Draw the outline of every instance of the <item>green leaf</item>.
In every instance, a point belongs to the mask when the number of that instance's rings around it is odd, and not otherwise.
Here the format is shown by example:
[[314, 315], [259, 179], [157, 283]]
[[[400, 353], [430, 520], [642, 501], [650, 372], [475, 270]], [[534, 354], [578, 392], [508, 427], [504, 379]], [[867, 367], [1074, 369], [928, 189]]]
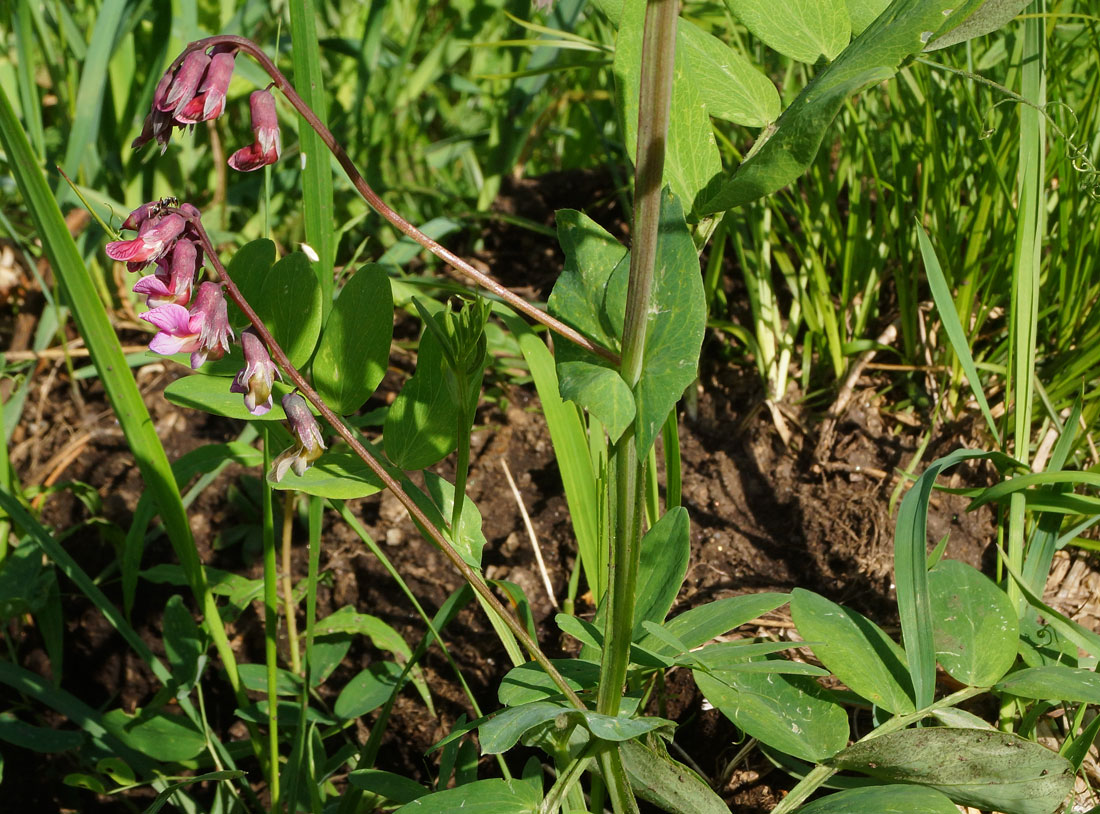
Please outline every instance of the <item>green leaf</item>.
[[890, 4], [891, 0], [847, 0], [847, 7], [853, 36], [857, 36], [865, 30]]
[[454, 539], [448, 526], [453, 508], [454, 485], [435, 473], [425, 471], [423, 475], [427, 494], [408, 482], [403, 483], [406, 491], [416, 504], [424, 511], [430, 521], [444, 534], [467, 563], [476, 568], [480, 568], [482, 552], [486, 542], [482, 526], [481, 515], [474, 501], [467, 497], [463, 502], [461, 516], [459, 539]]
[[264, 416], [254, 416], [246, 409], [241, 393], [230, 393], [232, 378], [196, 373], [183, 376], [168, 384], [163, 391], [165, 396], [172, 404], [238, 420], [286, 421], [286, 416], [281, 405], [281, 398], [292, 391], [293, 387], [278, 381], [273, 382], [272, 392], [273, 408]]
[[281, 490], [294, 490], [321, 497], [333, 499], [351, 499], [372, 495], [384, 489], [382, 482], [366, 464], [356, 455], [348, 452], [331, 451], [324, 453], [301, 477], [289, 470], [278, 483], [271, 480], [271, 472], [267, 477], [268, 484], [273, 488]]
[[424, 796], [430, 791], [415, 781], [401, 775], [377, 769], [362, 769], [353, 771], [348, 774], [348, 780], [352, 786], [374, 793], [387, 800], [400, 804], [405, 804]]
[[[239, 673], [242, 683], [246, 689], [255, 692], [266, 693], [268, 689], [267, 680], [267, 668], [265, 664], [242, 664], [239, 668]], [[302, 681], [300, 677], [282, 668], [276, 668], [276, 682], [275, 691], [276, 695], [292, 697], [299, 695], [302, 688]]]
[[121, 741], [132, 748], [159, 761], [169, 762], [190, 760], [205, 750], [206, 742], [204, 735], [189, 719], [160, 711], [147, 715], [129, 716], [121, 708], [105, 713], [102, 718], [103, 725]]
[[[316, 345], [322, 322], [322, 310], [321, 287], [305, 254], [301, 252], [293, 252], [280, 260], [265, 272], [262, 262], [251, 262], [241, 270], [242, 281], [235, 278], [246, 300], [256, 312], [295, 367], [300, 367], [308, 361]], [[265, 251], [258, 246], [254, 253], [260, 257]]]
[[677, 47], [683, 49], [687, 63], [691, 67], [690, 79], [695, 85], [709, 115], [749, 127], [762, 127], [773, 122], [780, 115], [781, 105], [775, 85], [748, 59], [717, 38], [681, 17], [678, 21]]
[[506, 708], [495, 715], [479, 727], [479, 738], [483, 754], [501, 754], [513, 747], [526, 732], [550, 721], [558, 720], [557, 729], [565, 730], [569, 725], [569, 710], [558, 703], [547, 701], [537, 701], [532, 703]]
[[378, 617], [358, 612], [351, 606], [345, 606], [323, 619], [316, 622], [314, 630], [316, 636], [322, 636], [343, 633], [368, 636], [375, 647], [395, 654], [406, 660], [411, 657], [411, 650], [397, 631]]
[[121, 786], [135, 785], [136, 777], [130, 766], [124, 761], [116, 757], [108, 757], [99, 760], [96, 764], [96, 771], [100, 773], [109, 776], [115, 782]]
[[953, 679], [972, 686], [989, 686], [1005, 675], [1015, 662], [1019, 632], [1018, 616], [1008, 596], [989, 579], [967, 564], [953, 560], [943, 560], [928, 575], [932, 608], [936, 653], [939, 662]]
[[948, 27], [924, 49], [931, 52], [994, 32], [1008, 23], [1026, 8], [1030, 0], [972, 0], [956, 11], [952, 18], [962, 21], [952, 27]]
[[1100, 704], [1100, 675], [1091, 670], [1060, 665], [1047, 665], [1022, 669], [1013, 673], [995, 685], [997, 691], [1020, 697], [1058, 702], [1070, 702]]
[[182, 597], [178, 594], [173, 594], [169, 599], [165, 608], [162, 621], [163, 643], [173, 676], [184, 690], [189, 690], [199, 680], [199, 661], [205, 649], [203, 638], [190, 612], [183, 603]]
[[62, 781], [67, 786], [86, 789], [98, 794], [106, 794], [106, 789], [101, 781], [94, 776], [81, 773], [70, 773], [65, 776]]
[[[498, 699], [500, 703], [509, 706], [516, 706], [550, 698], [560, 697], [561, 692], [541, 667], [535, 662], [529, 662], [513, 668], [504, 676], [498, 688]], [[575, 658], [550, 660], [567, 682], [577, 692], [595, 687], [599, 676], [599, 663]]]
[[873, 812], [877, 814], [958, 814], [959, 809], [942, 793], [933, 789], [920, 786], [890, 785], [846, 789], [798, 808], [798, 814], [851, 814], [855, 812]]
[[729, 808], [707, 783], [689, 768], [671, 758], [656, 738], [651, 738], [652, 745], [641, 740], [631, 740], [620, 744], [619, 748], [625, 770], [635, 794], [671, 814], [728, 814]]
[[431, 331], [425, 331], [421, 338], [417, 358], [416, 372], [405, 384], [391, 406], [384, 423], [383, 434], [384, 449], [388, 458], [399, 467], [406, 470], [419, 470], [436, 463], [456, 449], [458, 441], [458, 408], [455, 396], [448, 387], [446, 366], [442, 346]]
[[[264, 281], [276, 259], [276, 248], [274, 243], [265, 237], [247, 243], [235, 252], [227, 267], [227, 273], [240, 290], [245, 300], [255, 307], [255, 302], [260, 299]], [[231, 325], [238, 331], [249, 325], [248, 318], [229, 300], [229, 313]]]
[[875, 624], [857, 612], [834, 603], [815, 593], [801, 589], [794, 589], [790, 602], [792, 618], [803, 640], [810, 642], [813, 652], [830, 671], [853, 691], [891, 713], [900, 714], [913, 712], [912, 687], [906, 668], [904, 651]]
[[[716, 177], [722, 174], [721, 161], [702, 91], [698, 86], [699, 76], [687, 54], [688, 49], [677, 47], [675, 57], [673, 87], [663, 180], [684, 203], [685, 208], [691, 210], [699, 193]], [[637, 127], [639, 108], [641, 49], [646, 0], [625, 0], [617, 34], [613, 67], [616, 89], [616, 106], [623, 129], [628, 156], [634, 161], [637, 150]]]
[[660, 518], [656, 524], [646, 532], [641, 542], [640, 566], [636, 588], [635, 624], [632, 638], [637, 641], [643, 633], [643, 623], [649, 621], [661, 624], [674, 603], [686, 573], [690, 552], [690, 521], [687, 511], [682, 507], [675, 507]]
[[[347, 721], [369, 713], [386, 702], [392, 693], [402, 673], [402, 668], [393, 662], [375, 662], [351, 679], [341, 691], [333, 707], [334, 715]], [[399, 803], [409, 801], [391, 797]]]
[[393, 330], [393, 309], [392, 292], [388, 276], [383, 266], [369, 264], [359, 269], [342, 288], [326, 323], [312, 366], [314, 387], [337, 414], [352, 414], [365, 403], [380, 383], [386, 370]]
[[429, 794], [401, 807], [395, 814], [453, 814], [460, 811], [464, 814], [536, 814], [541, 800], [541, 792], [530, 783], [520, 780], [488, 779]]
[[747, 734], [778, 750], [808, 761], [819, 762], [837, 753], [847, 744], [849, 733], [847, 712], [813, 678], [796, 675], [761, 674], [737, 671], [725, 671], [709, 674], [701, 670], [693, 670], [695, 681], [706, 699]]
[[36, 726], [20, 721], [12, 713], [0, 713], [0, 740], [21, 748], [41, 753], [52, 753], [78, 748], [84, 743], [84, 736], [82, 732], [69, 730], [62, 730]]
[[831, 60], [843, 51], [851, 38], [851, 25], [845, 0], [784, 0], [781, 4], [769, 0], [725, 0], [731, 11], [751, 32], [771, 48], [795, 60], [812, 64], [822, 56]]
[[981, 809], [1026, 814], [1051, 814], [1072, 790], [1074, 781], [1073, 768], [1066, 759], [1039, 744], [997, 730], [922, 728], [890, 733], [853, 745], [826, 763], [836, 769], [857, 771], [894, 782], [917, 784], [939, 790], [956, 803]]
[[635, 401], [629, 387], [615, 369], [587, 358], [571, 360], [569, 358], [584, 352], [572, 347], [565, 351], [566, 343], [562, 343], [557, 352], [559, 358], [558, 371], [561, 396], [583, 407], [604, 424], [612, 441], [618, 440], [636, 415]]
[[[764, 134], [749, 158], [741, 164], [732, 177], [722, 183], [696, 208], [699, 214], [717, 213], [737, 207], [778, 190], [797, 179], [810, 165], [832, 120], [848, 98], [877, 83], [892, 78], [906, 58], [921, 51], [930, 36], [945, 23], [944, 11], [958, 5], [958, 0], [895, 0], [888, 9], [880, 16], [830, 64], [820, 71], [779, 118], [772, 132]], [[818, 0], [801, 0], [797, 7], [811, 3], [816, 4]]]
[[[663, 626], [690, 648], [698, 647], [786, 603], [789, 598], [787, 594], [771, 592], [764, 592], [727, 598], [708, 603], [689, 610], [675, 617]], [[652, 637], [647, 637], [640, 643], [645, 647], [661, 653], [671, 652], [672, 648], [657, 641]]]
[[638, 457], [647, 455], [667, 417], [686, 389], [696, 378], [706, 319], [706, 305], [698, 256], [679, 201], [665, 189], [663, 192], [654, 275], [653, 311], [646, 336], [642, 374], [634, 394], [638, 413], [635, 428]]

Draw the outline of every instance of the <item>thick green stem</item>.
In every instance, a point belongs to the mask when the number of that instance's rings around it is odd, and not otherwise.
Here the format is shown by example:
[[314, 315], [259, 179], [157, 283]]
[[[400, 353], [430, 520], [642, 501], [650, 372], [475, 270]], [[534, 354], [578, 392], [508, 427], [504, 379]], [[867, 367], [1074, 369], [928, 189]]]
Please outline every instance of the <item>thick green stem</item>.
[[460, 535], [461, 517], [465, 496], [466, 483], [468, 475], [470, 451], [470, 439], [472, 421], [467, 422], [470, 412], [467, 403], [467, 380], [465, 374], [459, 369], [463, 363], [459, 362], [454, 368], [459, 402], [457, 435], [458, 441], [451, 524], [452, 539], [457, 541]]

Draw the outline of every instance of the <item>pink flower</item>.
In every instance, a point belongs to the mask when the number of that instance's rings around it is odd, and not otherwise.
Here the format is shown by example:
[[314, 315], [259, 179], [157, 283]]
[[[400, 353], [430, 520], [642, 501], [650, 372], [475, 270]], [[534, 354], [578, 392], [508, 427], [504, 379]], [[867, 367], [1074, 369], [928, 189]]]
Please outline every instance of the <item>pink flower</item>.
[[178, 118], [180, 111], [191, 101], [211, 62], [211, 57], [202, 51], [194, 51], [187, 55], [176, 72], [163, 98], [155, 101], [155, 108], [163, 112], [169, 113]]
[[250, 105], [254, 143], [238, 150], [228, 160], [229, 166], [239, 171], [252, 171], [276, 162], [280, 154], [280, 134], [274, 97], [269, 91], [259, 90], [252, 93], [250, 97]]
[[296, 440], [296, 445], [278, 456], [273, 463], [271, 477], [276, 482], [280, 482], [291, 467], [300, 478], [313, 462], [319, 458], [325, 448], [319, 425], [302, 397], [296, 393], [290, 393], [282, 398], [282, 405], [287, 416], [291, 431]]
[[[138, 236], [131, 240], [110, 242], [106, 248], [107, 255], [113, 259], [127, 262], [131, 270], [138, 270], [165, 254], [184, 230], [186, 222], [182, 216], [173, 213], [160, 218], [146, 217], [140, 225]], [[135, 217], [132, 213], [127, 222]]]
[[229, 341], [233, 336], [228, 320], [227, 308], [221, 286], [211, 282], [204, 282], [200, 287], [194, 304], [189, 311], [182, 306], [174, 303], [159, 306], [140, 316], [159, 329], [149, 346], [152, 351], [165, 355], [187, 352], [191, 353], [190, 366], [197, 370], [208, 358], [219, 359], [229, 350]]
[[275, 377], [281, 378], [263, 342], [251, 328], [242, 332], [241, 343], [246, 365], [237, 375], [229, 391], [243, 394], [245, 406], [253, 416], [262, 416], [269, 412], [272, 407], [272, 385]]
[[202, 82], [199, 86], [197, 94], [174, 114], [178, 122], [190, 124], [217, 118], [224, 112], [227, 91], [233, 74], [235, 58], [232, 52], [220, 52], [213, 55]]
[[192, 241], [179, 238], [172, 253], [170, 264], [159, 260], [157, 271], [152, 275], [143, 277], [134, 285], [133, 292], [147, 295], [147, 303], [150, 308], [155, 308], [169, 304], [187, 305], [191, 297], [194, 279], [201, 265], [200, 253]]

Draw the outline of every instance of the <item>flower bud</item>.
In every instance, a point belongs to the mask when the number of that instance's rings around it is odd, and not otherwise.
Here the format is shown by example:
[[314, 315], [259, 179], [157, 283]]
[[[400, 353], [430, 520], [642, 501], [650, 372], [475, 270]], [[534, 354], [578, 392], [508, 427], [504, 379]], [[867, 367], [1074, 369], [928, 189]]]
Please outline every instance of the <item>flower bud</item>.
[[190, 312], [193, 320], [200, 319], [198, 345], [191, 354], [191, 367], [196, 370], [208, 359], [221, 359], [229, 349], [233, 333], [229, 324], [227, 307], [222, 286], [212, 282], [203, 282], [200, 287], [193, 307]]
[[234, 68], [235, 58], [232, 52], [219, 52], [212, 55], [204, 77], [196, 95], [176, 113], [176, 120], [186, 124], [191, 124], [216, 118], [224, 112], [226, 97]]
[[[172, 213], [160, 218], [146, 217], [140, 225], [138, 236], [131, 240], [110, 242], [106, 248], [107, 255], [113, 259], [127, 262], [131, 270], [137, 270], [156, 260], [170, 250], [186, 226], [184, 218], [177, 214]], [[127, 220], [134, 218], [133, 213]]]
[[279, 128], [274, 97], [268, 90], [253, 91], [250, 97], [250, 107], [254, 137], [253, 144], [243, 147], [232, 155], [228, 161], [229, 166], [239, 171], [252, 171], [276, 162], [279, 158], [281, 149]]

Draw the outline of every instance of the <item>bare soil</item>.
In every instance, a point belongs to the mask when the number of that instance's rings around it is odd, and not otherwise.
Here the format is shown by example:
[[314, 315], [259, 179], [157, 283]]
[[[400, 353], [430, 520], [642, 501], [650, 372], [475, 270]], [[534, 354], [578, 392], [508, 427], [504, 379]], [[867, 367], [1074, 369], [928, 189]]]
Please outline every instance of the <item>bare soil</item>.
[[[888, 381], [865, 377], [841, 420], [825, 466], [812, 458], [822, 411], [792, 406], [796, 431], [789, 446], [782, 443], [761, 400], [758, 382], [750, 367], [721, 362], [722, 352], [708, 353], [693, 406], [682, 410], [683, 496], [691, 517], [692, 557], [674, 612], [742, 592], [807, 588], [854, 607], [887, 626], [897, 623], [891, 583], [893, 523], [888, 502], [919, 442], [917, 423], [891, 412]], [[563, 598], [576, 559], [568, 512], [546, 427], [532, 392], [496, 369], [485, 384], [494, 399], [478, 413], [468, 494], [479, 506], [488, 543], [483, 559], [489, 576], [517, 583], [528, 595], [544, 646], [555, 656], [568, 655], [518, 509], [501, 467], [507, 462], [533, 523], [554, 593]], [[11, 455], [22, 484], [86, 482], [103, 502], [94, 512], [63, 487], [44, 497], [42, 520], [65, 537], [65, 546], [92, 576], [108, 570], [102, 587], [121, 605], [117, 574], [109, 569], [117, 554], [97, 517], [126, 531], [145, 485], [96, 380], [73, 384], [58, 360], [39, 362], [22, 424], [15, 431]], [[40, 632], [28, 619], [11, 621], [6, 632], [10, 657], [96, 708], [134, 710], [150, 701], [159, 685], [101, 615], [62, 577], [65, 628], [63, 665], [50, 664]], [[676, 741], [738, 813], [769, 811], [791, 782], [755, 752], [731, 774], [725, 769], [741, 745], [738, 732], [718, 711], [705, 708], [688, 675], [671, 675], [667, 691], [667, 714], [681, 722]], [[327, 573], [318, 597], [319, 617], [348, 605], [383, 618], [413, 644], [423, 635], [423, 625], [389, 575], [341, 520], [327, 516], [320, 567]], [[379, 766], [430, 782], [438, 755], [424, 754], [469, 707], [444, 659], [433, 649], [424, 664], [438, 714], [432, 717], [413, 690], [403, 692], [386, 734]], [[41, 755], [3, 746], [3, 809], [15, 812], [117, 812], [142, 810], [149, 795], [101, 796], [61, 784], [63, 775], [81, 769], [69, 754]], [[353, 509], [430, 613], [461, 583], [440, 554], [423, 540], [393, 499], [383, 495], [352, 502]], [[203, 562], [255, 578], [262, 576], [258, 552], [248, 543], [217, 547], [217, 533], [254, 520], [231, 493], [259, 474], [232, 466], [194, 503], [189, 516]], [[572, 174], [509, 185], [497, 207], [550, 225], [554, 208], [583, 208], [620, 235], [625, 229], [610, 182], [605, 176]], [[469, 247], [506, 283], [537, 298], [545, 298], [562, 262], [552, 239], [493, 223]], [[232, 440], [242, 428], [232, 421], [177, 408], [163, 399], [163, 386], [181, 370], [152, 365], [138, 373], [139, 383], [171, 460], [205, 443]], [[495, 708], [495, 689], [509, 662], [481, 613], [469, 605], [444, 633], [454, 657], [482, 706]], [[934, 502], [928, 536], [935, 541], [950, 533], [947, 555], [981, 566], [995, 534], [989, 509], [967, 514], [965, 499], [942, 493]], [[167, 586], [141, 582], [132, 623], [157, 655], [164, 655], [160, 631]], [[241, 737], [231, 693], [213, 672], [203, 683], [212, 724], [223, 738]], [[257, 604], [229, 628], [240, 662], [263, 662], [263, 611]], [[331, 704], [345, 682], [383, 654], [359, 641], [321, 691]], [[925, 454], [926, 462], [962, 444], [976, 445], [973, 424], [940, 428]], [[0, 705], [31, 721], [72, 729], [60, 715], [38, 717], [43, 708], [0, 686]], [[742, 631], [789, 638], [792, 626], [782, 610]], [[398, 360], [368, 410], [390, 400], [408, 372]], [[175, 560], [163, 536], [144, 550], [143, 567]], [[988, 483], [989, 472], [976, 465], [953, 473], [956, 485]], [[296, 529], [294, 578], [305, 573], [304, 529]], [[361, 742], [372, 727], [373, 713], [345, 736]], [[735, 293], [740, 273], [730, 266], [725, 284]], [[592, 613], [583, 597], [578, 611]]]

